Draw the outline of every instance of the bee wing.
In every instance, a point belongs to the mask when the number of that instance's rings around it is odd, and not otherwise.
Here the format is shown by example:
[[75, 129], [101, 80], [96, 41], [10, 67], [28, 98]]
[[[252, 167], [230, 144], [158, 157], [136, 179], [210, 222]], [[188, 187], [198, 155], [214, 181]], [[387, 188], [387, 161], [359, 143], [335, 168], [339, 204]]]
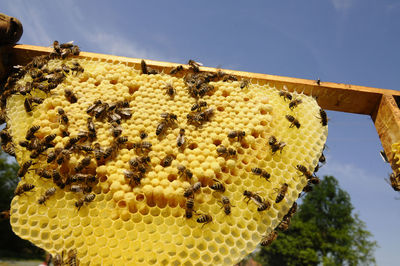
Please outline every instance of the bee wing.
[[384, 150], [381, 150], [380, 153], [380, 155], [383, 161], [387, 163], [389, 163], [389, 161], [386, 154]]

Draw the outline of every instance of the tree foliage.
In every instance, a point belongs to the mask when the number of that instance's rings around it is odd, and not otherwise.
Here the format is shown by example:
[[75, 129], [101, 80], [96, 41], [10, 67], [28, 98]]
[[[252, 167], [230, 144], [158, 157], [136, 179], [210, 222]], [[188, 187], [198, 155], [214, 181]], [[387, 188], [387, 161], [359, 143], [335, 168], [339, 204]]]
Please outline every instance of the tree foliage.
[[[18, 237], [12, 230], [9, 219], [0, 219], [0, 233], [2, 240], [0, 243], [0, 257], [30, 258], [42, 258], [44, 252], [29, 242]], [[11, 201], [14, 195], [14, 191], [19, 181], [17, 177], [17, 172], [19, 168], [18, 164], [14, 162], [10, 162], [10, 157], [0, 150], [0, 211], [9, 210]]]
[[340, 188], [337, 180], [331, 176], [325, 176], [319, 185], [314, 187], [314, 191], [306, 195], [297, 213], [292, 219], [290, 227], [286, 232], [279, 232], [279, 238], [268, 247], [262, 248], [257, 256], [258, 261], [265, 265], [316, 265], [320, 264], [327, 265], [362, 265], [375, 264], [375, 259], [373, 253], [377, 245], [375, 241], [371, 240], [372, 234], [366, 230], [364, 222], [359, 219], [358, 215], [353, 213], [353, 208], [348, 193]]

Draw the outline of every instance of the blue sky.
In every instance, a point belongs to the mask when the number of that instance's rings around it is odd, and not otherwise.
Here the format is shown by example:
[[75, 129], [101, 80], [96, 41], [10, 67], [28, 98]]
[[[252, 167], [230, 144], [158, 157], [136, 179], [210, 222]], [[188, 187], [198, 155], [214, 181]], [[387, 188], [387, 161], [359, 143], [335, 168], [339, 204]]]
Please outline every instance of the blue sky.
[[[198, 60], [207, 66], [311, 79], [399, 90], [400, 76], [398, 63], [400, 59], [400, 0], [341, 0], [237, 1], [129, 1], [19, 1], [13, 0], [0, 2], [1, 12], [17, 17], [24, 25], [24, 35], [19, 43], [48, 46], [56, 39], [62, 42], [73, 40], [85, 51], [182, 63], [190, 58]], [[333, 175], [338, 178], [341, 186], [349, 192], [356, 210], [381, 247], [376, 251], [377, 265], [398, 265], [400, 258], [398, 247], [400, 212], [398, 198], [400, 193], [395, 193], [383, 179], [391, 172], [390, 167], [380, 159], [379, 152], [382, 148], [371, 119], [367, 116], [328, 112], [330, 118], [327, 156], [328, 162], [318, 173]]]

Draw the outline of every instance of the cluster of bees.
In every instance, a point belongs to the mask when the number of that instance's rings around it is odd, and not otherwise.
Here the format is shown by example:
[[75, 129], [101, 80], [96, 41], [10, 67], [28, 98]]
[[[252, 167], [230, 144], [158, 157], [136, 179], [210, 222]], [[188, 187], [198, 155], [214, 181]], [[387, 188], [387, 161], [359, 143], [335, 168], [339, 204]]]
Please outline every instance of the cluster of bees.
[[[98, 167], [116, 156], [120, 148], [134, 149], [137, 156], [129, 160], [129, 170], [122, 171], [130, 186], [139, 186], [149, 169], [151, 161], [149, 154], [153, 145], [147, 140], [147, 132], [140, 132], [141, 141], [134, 143], [128, 141], [128, 137], [122, 135], [121, 121], [132, 118], [132, 113], [128, 101], [109, 103], [97, 100], [85, 110], [88, 115], [86, 128], [82, 130], [75, 136], [71, 137], [68, 131], [69, 118], [64, 109], [58, 107], [59, 122], [62, 126], [60, 135], [68, 140], [63, 148], [55, 148], [53, 141], [58, 135], [51, 134], [41, 138], [35, 136], [41, 127], [36, 125], [28, 129], [25, 139], [18, 144], [29, 151], [31, 160], [24, 162], [17, 175], [22, 179], [35, 163], [33, 159], [46, 156], [48, 166], [34, 169], [37, 175], [45, 179], [51, 179], [57, 187], [81, 194], [75, 205], [78, 210], [96, 198], [92, 191], [98, 180], [93, 160]], [[42, 103], [45, 99], [29, 95], [33, 89], [38, 89], [48, 94], [70, 74], [81, 74], [84, 70], [77, 61], [68, 66], [64, 64], [59, 68], [48, 70], [47, 62], [54, 58], [65, 59], [68, 55], [79, 55], [79, 48], [71, 43], [59, 44], [56, 40], [53, 45], [54, 50], [50, 55], [37, 57], [25, 67], [19, 67], [17, 72], [10, 76], [1, 97], [2, 109], [5, 110], [6, 99], [13, 94], [19, 94], [26, 96], [24, 106], [27, 113], [31, 113], [34, 107]], [[239, 80], [235, 76], [219, 71], [215, 73], [200, 71], [200, 63], [189, 60], [189, 72], [184, 77], [187, 93], [196, 100], [186, 115], [188, 124], [198, 127], [211, 120], [215, 109], [209, 106], [202, 98], [215, 92], [215, 88], [210, 82], [222, 81], [226, 82]], [[192, 183], [193, 172], [180, 163], [177, 167], [179, 176], [191, 182], [182, 195], [186, 198], [185, 209], [185, 217], [190, 220], [194, 213], [198, 215], [197, 222], [205, 225], [213, 221], [211, 214], [197, 214], [195, 210], [195, 195], [201, 192], [202, 182]], [[97, 135], [95, 122], [109, 122], [113, 141], [109, 147], [102, 147], [95, 142]], [[169, 128], [177, 127], [177, 115], [170, 113], [162, 113], [155, 132], [160, 139]], [[272, 205], [257, 192], [245, 190], [243, 193], [244, 199], [255, 204], [259, 212], [268, 210]], [[319, 180], [306, 166], [298, 164], [295, 168], [308, 179], [308, 185], [303, 189], [304, 193], [311, 191], [313, 185], [319, 184]], [[0, 134], [3, 149], [9, 153], [15, 155], [14, 145], [6, 127]], [[237, 151], [233, 148], [218, 144], [216, 151], [218, 155], [227, 159], [236, 157]], [[287, 143], [278, 140], [275, 136], [271, 136], [268, 142], [273, 154], [283, 151]], [[296, 201], [277, 228], [283, 231], [289, 227], [291, 217], [295, 214], [297, 207]], [[302, 103], [301, 99], [294, 99], [288, 91], [280, 91], [279, 95], [289, 102], [289, 109], [293, 110]], [[226, 136], [231, 141], [245, 142], [246, 131], [232, 130]], [[286, 182], [274, 189], [278, 192], [274, 203], [281, 203], [290, 187]], [[233, 205], [227, 196], [221, 195], [220, 205], [226, 215], [230, 215]], [[176, 141], [177, 148], [183, 149], [186, 147], [185, 128], [180, 128]], [[56, 193], [56, 187], [50, 187], [38, 199], [38, 204], [43, 204]], [[24, 183], [17, 187], [14, 194], [19, 196], [34, 189], [34, 184]], [[226, 191], [225, 184], [216, 178], [209, 187], [213, 190], [222, 194]], [[159, 74], [159, 71], [150, 67], [142, 59], [141, 64], [141, 74], [150, 75]], [[258, 167], [251, 168], [253, 174], [259, 176], [269, 182], [271, 175], [265, 170]], [[269, 245], [279, 235], [275, 230], [270, 234], [262, 237], [261, 246]], [[80, 100], [70, 89], [66, 89], [63, 94], [72, 105]], [[300, 128], [301, 124], [292, 114], [284, 116], [290, 123], [289, 128]], [[161, 166], [168, 167], [177, 156], [168, 153], [161, 161]], [[27, 73], [31, 75], [33, 81], [19, 87], [16, 82]], [[177, 92], [169, 82], [164, 88], [167, 95], [172, 99]], [[68, 165], [72, 153], [84, 156], [76, 165]], [[328, 119], [324, 110], [320, 109], [321, 126], [326, 126]], [[180, 65], [170, 70], [170, 75], [175, 75], [184, 70], [184, 66]], [[243, 79], [240, 84], [241, 89], [249, 86], [250, 81]], [[67, 261], [76, 261], [76, 252], [72, 251]], [[66, 263], [60, 255], [55, 265], [62, 265]], [[3, 110], [0, 116], [5, 122], [5, 114]], [[326, 158], [322, 155], [319, 162], [324, 163]], [[47, 148], [52, 150], [46, 154]], [[314, 171], [318, 171], [319, 164]]]
[[[319, 159], [319, 162], [312, 173], [306, 166], [299, 164], [294, 168], [299, 171], [301, 175], [307, 177], [307, 184], [303, 189], [302, 193], [300, 193], [299, 197], [313, 190], [313, 186], [319, 184], [320, 180], [315, 174], [318, 170], [326, 161], [324, 154], [322, 153]], [[297, 208], [297, 204], [295, 201], [292, 206], [277, 227], [277, 229], [281, 231], [286, 231], [289, 227], [291, 219], [296, 212]], [[278, 95], [289, 101], [289, 109], [293, 111], [298, 105], [302, 103], [302, 99], [293, 99], [293, 95], [286, 91], [280, 91]], [[282, 152], [283, 149], [286, 145], [286, 143], [277, 140], [275, 136], [271, 136], [269, 139], [269, 144], [273, 154], [278, 151]], [[278, 236], [278, 231], [274, 230], [267, 235], [264, 235], [261, 240], [261, 246], [269, 246]], [[282, 201], [289, 187], [287, 183], [284, 183], [281, 187], [276, 198], [275, 203], [278, 203]], [[289, 127], [290, 128], [296, 127], [298, 130], [301, 126], [300, 122], [292, 115], [285, 115], [286, 119], [291, 123]], [[259, 195], [251, 192], [245, 191], [247, 195], [246, 196], [251, 199], [259, 206], [258, 209], [262, 206], [260, 203], [262, 199]], [[270, 174], [264, 170], [257, 168], [252, 168], [252, 172], [257, 175], [259, 175], [267, 180], [270, 178]], [[319, 111], [321, 123], [322, 127], [327, 126], [328, 120], [326, 112], [321, 108]]]

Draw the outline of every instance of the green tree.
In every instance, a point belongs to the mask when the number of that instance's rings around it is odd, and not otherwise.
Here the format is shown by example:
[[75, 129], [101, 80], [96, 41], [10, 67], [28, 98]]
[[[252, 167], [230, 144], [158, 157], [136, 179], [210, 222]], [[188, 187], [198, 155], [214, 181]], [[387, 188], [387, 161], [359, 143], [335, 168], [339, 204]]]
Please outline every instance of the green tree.
[[[44, 252], [29, 242], [20, 238], [12, 231], [9, 219], [0, 219], [0, 233], [2, 240], [0, 243], [0, 257], [29, 258], [42, 258]], [[10, 162], [10, 157], [0, 150], [0, 212], [2, 211], [9, 210], [11, 201], [14, 195], [14, 191], [19, 181], [17, 177], [17, 172], [19, 168], [18, 164], [14, 162]]]
[[372, 234], [366, 230], [364, 222], [359, 219], [358, 215], [353, 213], [353, 208], [348, 193], [340, 188], [337, 180], [331, 176], [325, 176], [319, 185], [315, 187], [313, 192], [307, 193], [297, 213], [292, 219], [290, 227], [286, 232], [280, 232], [277, 240], [273, 242], [270, 246], [261, 248], [256, 257], [258, 261], [264, 265], [317, 265], [321, 264], [326, 265], [364, 265], [375, 264], [374, 251], [377, 245], [376, 241], [370, 240]]

